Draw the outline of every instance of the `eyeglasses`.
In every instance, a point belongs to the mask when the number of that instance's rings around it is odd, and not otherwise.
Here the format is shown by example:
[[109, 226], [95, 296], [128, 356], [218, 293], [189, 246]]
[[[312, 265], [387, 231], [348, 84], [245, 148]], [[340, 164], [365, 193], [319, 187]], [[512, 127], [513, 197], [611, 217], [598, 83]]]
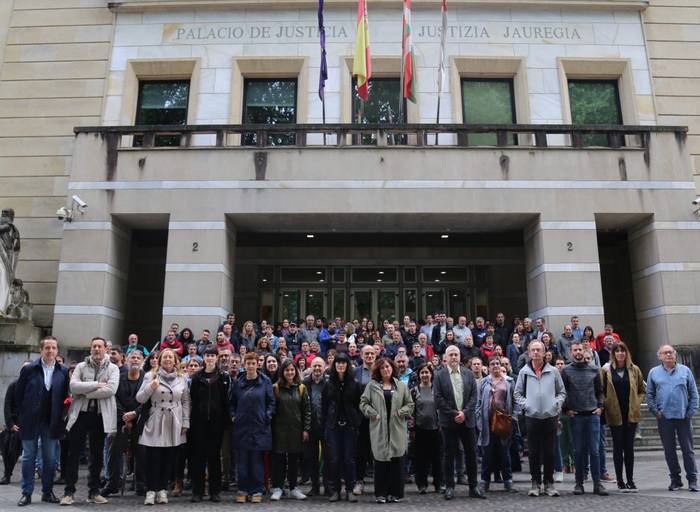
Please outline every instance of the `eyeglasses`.
[[674, 351], [672, 350], [669, 350], [661, 352], [662, 355], [673, 355], [674, 353]]

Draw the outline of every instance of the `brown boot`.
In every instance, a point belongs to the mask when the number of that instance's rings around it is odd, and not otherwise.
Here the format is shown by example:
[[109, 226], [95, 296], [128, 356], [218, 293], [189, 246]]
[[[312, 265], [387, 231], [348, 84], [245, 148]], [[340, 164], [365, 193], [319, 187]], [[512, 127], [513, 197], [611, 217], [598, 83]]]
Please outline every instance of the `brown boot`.
[[181, 480], [176, 480], [172, 492], [171, 491], [171, 496], [176, 497], [178, 497], [182, 495], [183, 488], [183, 484]]

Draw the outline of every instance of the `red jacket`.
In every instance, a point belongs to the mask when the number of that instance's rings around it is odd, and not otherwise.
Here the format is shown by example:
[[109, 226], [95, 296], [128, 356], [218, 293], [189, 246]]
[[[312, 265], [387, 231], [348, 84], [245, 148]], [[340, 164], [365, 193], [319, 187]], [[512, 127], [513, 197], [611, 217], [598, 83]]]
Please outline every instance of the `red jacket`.
[[612, 336], [617, 342], [621, 341], [620, 336], [616, 333], [606, 334], [603, 330], [603, 332], [596, 334], [596, 346], [591, 348], [597, 351], [601, 350], [605, 347], [604, 338], [607, 336]]
[[179, 357], [183, 357], [184, 353], [184, 346], [180, 340], [176, 339], [174, 343], [170, 344], [166, 341], [161, 342], [159, 347], [160, 351], [167, 349], [171, 349], [175, 351]]

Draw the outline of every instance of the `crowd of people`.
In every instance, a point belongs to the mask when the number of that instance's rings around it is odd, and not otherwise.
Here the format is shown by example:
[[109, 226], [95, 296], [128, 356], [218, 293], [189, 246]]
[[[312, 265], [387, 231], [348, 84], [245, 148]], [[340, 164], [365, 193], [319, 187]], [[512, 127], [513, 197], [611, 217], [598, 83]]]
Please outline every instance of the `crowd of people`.
[[[512, 474], [522, 470], [521, 459], [526, 450], [531, 482], [527, 495], [556, 497], [565, 472], [575, 473], [574, 495], [583, 494], [589, 477], [598, 496], [609, 494], [602, 482], [615, 481], [620, 492], [635, 492], [634, 451], [643, 400], [656, 418], [670, 476], [669, 491], [684, 487], [676, 451], [676, 438], [682, 451], [688, 490], [698, 492], [691, 420], [698, 408], [698, 391], [691, 369], [676, 361], [676, 350], [667, 343], [658, 348], [659, 363], [645, 380], [630, 351], [610, 324], [597, 334], [574, 316], [557, 337], [547, 329], [544, 319], [515, 318], [509, 323], [501, 312], [492, 323], [478, 316], [472, 323], [463, 315], [455, 320], [438, 311], [419, 322], [405, 315], [402, 323], [385, 321], [377, 326], [366, 318], [345, 322], [338, 318], [328, 321], [309, 316], [299, 324], [285, 320], [276, 325], [246, 321], [240, 327], [231, 313], [213, 336], [205, 329], [197, 340], [192, 331], [174, 323], [161, 341], [146, 346], [132, 333], [123, 347], [96, 336], [90, 341], [90, 354], [83, 362], [65, 364], [54, 336], [42, 339], [39, 358], [25, 363], [17, 380], [6, 391], [3, 442], [4, 484], [8, 484], [21, 451], [21, 507], [31, 504], [36, 472], [41, 476], [41, 501], [73, 505], [81, 459], [88, 459], [88, 502], [100, 504], [124, 489], [127, 479], [146, 505], [163, 504], [191, 489], [190, 501], [221, 501], [221, 493], [235, 487], [237, 503], [317, 496], [356, 503], [372, 473], [376, 503], [402, 502], [406, 483], [414, 481], [421, 495], [431, 486], [448, 501], [456, 497], [456, 485], [468, 485], [468, 497], [486, 499], [493, 483], [502, 483], [506, 492], [517, 492]], [[607, 473], [604, 429], [610, 429], [615, 477]], [[54, 482], [66, 485], [61, 500], [53, 493]]]

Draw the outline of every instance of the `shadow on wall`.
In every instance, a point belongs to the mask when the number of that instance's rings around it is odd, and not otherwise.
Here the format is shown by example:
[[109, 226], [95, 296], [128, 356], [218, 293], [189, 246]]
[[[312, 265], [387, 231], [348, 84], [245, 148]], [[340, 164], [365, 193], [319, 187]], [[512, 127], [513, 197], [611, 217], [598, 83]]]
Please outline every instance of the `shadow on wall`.
[[689, 367], [698, 382], [700, 383], [700, 343], [696, 345], [684, 345], [674, 346], [677, 352], [677, 361]]

